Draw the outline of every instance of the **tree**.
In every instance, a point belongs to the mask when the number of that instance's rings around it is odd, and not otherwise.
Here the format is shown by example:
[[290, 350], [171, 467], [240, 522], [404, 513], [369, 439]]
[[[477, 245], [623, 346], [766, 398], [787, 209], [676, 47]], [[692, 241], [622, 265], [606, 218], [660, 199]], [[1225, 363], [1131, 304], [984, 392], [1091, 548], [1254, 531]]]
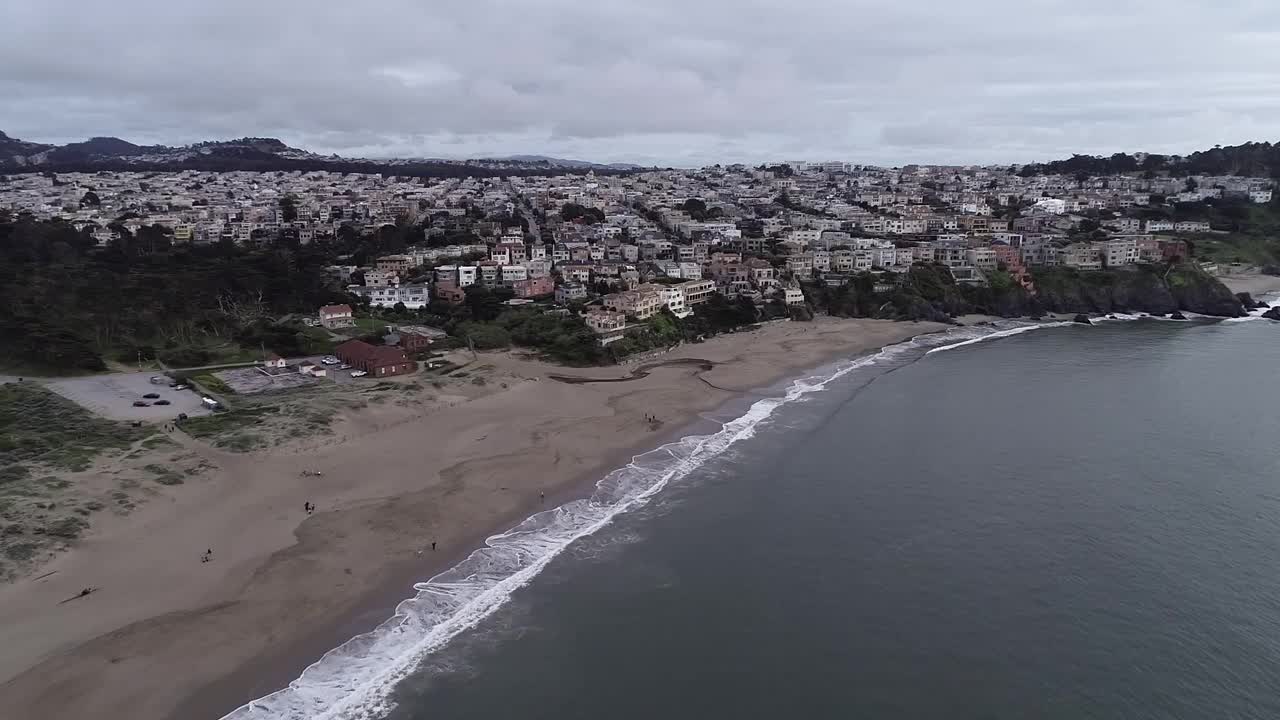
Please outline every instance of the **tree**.
[[281, 220], [287, 223], [291, 223], [297, 220], [298, 214], [296, 204], [296, 199], [291, 195], [285, 195], [279, 199], [279, 207], [281, 211]]
[[705, 215], [707, 211], [706, 203], [702, 200], [697, 198], [689, 198], [682, 204], [681, 209], [692, 216], [697, 215]]
[[89, 190], [81, 198], [80, 203], [82, 207], [98, 207], [101, 205], [101, 201], [98, 195], [94, 191]]
[[571, 222], [580, 220], [585, 224], [595, 224], [604, 222], [605, 218], [603, 211], [597, 208], [589, 208], [576, 203], [566, 203], [562, 208], [560, 212], [561, 219], [567, 222]]

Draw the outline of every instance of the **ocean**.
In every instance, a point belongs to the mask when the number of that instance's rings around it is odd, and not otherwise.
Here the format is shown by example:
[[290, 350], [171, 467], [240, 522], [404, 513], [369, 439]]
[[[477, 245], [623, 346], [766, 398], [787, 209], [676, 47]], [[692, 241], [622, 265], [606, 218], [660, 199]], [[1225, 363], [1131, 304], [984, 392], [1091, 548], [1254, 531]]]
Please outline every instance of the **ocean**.
[[1265, 319], [1178, 322], [1124, 317], [1091, 325], [1010, 323], [922, 337], [769, 389], [706, 418], [707, 430], [647, 454], [602, 481], [594, 498], [536, 515], [455, 569], [422, 585], [391, 622], [327, 655], [289, 689], [227, 716], [233, 718], [676, 718], [879, 717], [910, 718], [1280, 718], [1280, 497], [1280, 328]]

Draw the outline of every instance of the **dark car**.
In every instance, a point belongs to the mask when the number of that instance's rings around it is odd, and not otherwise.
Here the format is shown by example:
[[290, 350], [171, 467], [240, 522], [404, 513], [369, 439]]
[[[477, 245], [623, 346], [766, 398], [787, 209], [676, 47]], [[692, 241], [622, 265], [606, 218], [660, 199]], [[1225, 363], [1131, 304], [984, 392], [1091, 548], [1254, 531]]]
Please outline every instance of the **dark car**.
[[148, 407], [150, 404], [142, 400], [137, 400], [133, 402], [133, 407]]
[[161, 396], [157, 393], [148, 393], [143, 395], [143, 398], [148, 399], [156, 399]]
[[172, 404], [167, 400], [162, 399], [154, 402], [153, 404], [157, 406], [166, 406]]

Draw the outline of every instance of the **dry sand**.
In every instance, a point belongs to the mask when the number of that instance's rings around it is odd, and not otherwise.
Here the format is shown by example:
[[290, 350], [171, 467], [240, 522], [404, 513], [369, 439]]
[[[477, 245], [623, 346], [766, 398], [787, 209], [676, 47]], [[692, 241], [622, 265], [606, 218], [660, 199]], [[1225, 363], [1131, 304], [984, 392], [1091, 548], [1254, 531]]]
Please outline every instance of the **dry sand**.
[[[178, 440], [219, 469], [90, 534], [84, 541], [40, 570], [50, 576], [0, 587], [0, 705], [6, 718], [211, 719], [284, 684], [331, 646], [385, 618], [366, 612], [412, 594], [411, 581], [424, 579], [539, 507], [541, 491], [550, 502], [584, 486], [669, 433], [740, 394], [837, 358], [850, 357], [945, 326], [824, 318], [812, 323], [782, 323], [677, 349], [659, 359], [702, 358], [718, 363], [705, 372], [696, 366], [664, 367], [631, 382], [572, 385], [547, 379], [549, 372], [602, 378], [626, 376], [631, 367], [569, 370], [506, 354], [482, 355], [478, 364], [491, 366], [487, 394], [423, 414], [406, 413], [403, 407], [369, 406], [330, 439], [245, 455], [223, 452], [185, 437]], [[85, 587], [101, 588], [90, 596], [62, 603]], [[662, 431], [643, 420], [647, 413], [662, 418]], [[308, 500], [320, 509], [309, 517], [302, 510]], [[199, 557], [211, 547], [214, 561], [202, 564]], [[323, 471], [320, 477], [300, 475], [303, 469]]]
[[1233, 292], [1248, 292], [1256, 299], [1264, 295], [1280, 293], [1280, 276], [1263, 275], [1259, 273], [1245, 273], [1241, 274], [1221, 276], [1217, 278]]

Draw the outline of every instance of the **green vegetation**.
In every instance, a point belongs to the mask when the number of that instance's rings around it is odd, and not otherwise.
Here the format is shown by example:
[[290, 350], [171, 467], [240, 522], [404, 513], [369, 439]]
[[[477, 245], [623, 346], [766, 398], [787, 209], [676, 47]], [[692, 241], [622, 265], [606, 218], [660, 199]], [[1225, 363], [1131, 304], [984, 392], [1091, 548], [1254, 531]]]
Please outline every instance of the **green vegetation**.
[[203, 374], [194, 376], [189, 379], [198, 384], [210, 392], [223, 395], [234, 394], [234, 390], [214, 374]]
[[213, 438], [226, 435], [264, 424], [280, 411], [280, 406], [265, 404], [263, 405], [251, 405], [209, 415], [190, 418], [182, 422], [181, 429], [195, 438]]
[[975, 313], [1007, 317], [1038, 316], [1048, 312], [1071, 313], [1145, 312], [1159, 314], [1182, 310], [1229, 317], [1240, 313], [1240, 304], [1226, 287], [1191, 263], [1175, 265], [1138, 265], [1114, 270], [1080, 271], [1070, 268], [1039, 268], [1032, 274], [1037, 293], [1031, 294], [1004, 271], [988, 272], [986, 285], [957, 284], [945, 266], [918, 263], [888, 287], [879, 286], [871, 273], [858, 274], [847, 286], [832, 288], [815, 283], [805, 287], [806, 296], [815, 307], [837, 316], [949, 322], [954, 316]]
[[604, 212], [597, 208], [587, 207], [574, 203], [566, 203], [562, 208], [560, 212], [560, 216], [564, 221], [571, 222], [576, 220], [580, 220], [586, 224], [595, 224], [604, 222], [605, 218]]
[[[0, 581], [20, 576], [33, 563], [77, 539], [89, 525], [84, 518], [104, 507], [102, 502], [68, 496], [84, 490], [63, 477], [35, 471], [39, 469], [73, 471], [85, 470], [100, 453], [124, 450], [150, 434], [151, 430], [96, 418], [77, 405], [33, 383], [12, 383], [0, 386]], [[133, 507], [126, 494], [121, 510]]]
[[133, 443], [149, 435], [151, 431], [95, 417], [75, 403], [32, 383], [11, 383], [0, 386], [0, 467], [10, 468], [21, 465], [38, 464], [69, 470], [86, 470], [93, 458], [104, 451], [127, 449]]
[[1071, 175], [1106, 175], [1140, 171], [1148, 173], [1164, 172], [1175, 176], [1198, 175], [1237, 175], [1280, 178], [1280, 144], [1248, 142], [1238, 146], [1216, 147], [1206, 151], [1195, 152], [1185, 157], [1149, 154], [1141, 163], [1134, 157], [1124, 153], [1116, 153], [1108, 157], [1076, 155], [1069, 159], [1040, 164], [1030, 164], [1022, 167], [1020, 174], [1026, 178], [1041, 173]]
[[681, 320], [664, 312], [638, 325], [622, 340], [601, 348], [597, 337], [577, 314], [560, 309], [548, 309], [538, 306], [507, 307], [502, 302], [510, 296], [509, 291], [493, 291], [474, 286], [467, 289], [466, 302], [456, 306], [434, 302], [424, 313], [426, 321], [473, 345], [476, 350], [490, 350], [516, 346], [536, 350], [545, 358], [560, 363], [577, 366], [606, 364], [635, 353], [666, 347], [682, 341], [694, 341], [755, 323], [762, 319], [787, 316], [786, 310], [779, 304], [769, 304], [761, 314], [751, 301], [744, 298], [731, 302], [718, 293], [696, 308], [694, 315]]
[[164, 435], [157, 435], [143, 441], [140, 446], [149, 450], [172, 447], [178, 447], [178, 444], [174, 442]]
[[143, 468], [154, 475], [157, 482], [163, 485], [178, 485], [183, 484], [184, 480], [182, 474], [168, 467], [157, 464], [148, 464]]
[[49, 372], [103, 371], [109, 358], [129, 363], [157, 359], [179, 368], [258, 356], [262, 345], [281, 354], [304, 354], [323, 346], [303, 328], [279, 324], [273, 319], [291, 313], [310, 315], [322, 304], [356, 301], [331, 283], [323, 269], [337, 253], [355, 252], [365, 256], [382, 250], [378, 239], [347, 233], [334, 243], [299, 246], [285, 238], [265, 239], [258, 248], [242, 248], [228, 242], [203, 246], [173, 245], [166, 230], [146, 225], [135, 234], [121, 226], [113, 227], [122, 237], [103, 249], [87, 234], [62, 221], [37, 221], [29, 215], [0, 211], [0, 303], [7, 311], [0, 315], [0, 363], [41, 368]]

